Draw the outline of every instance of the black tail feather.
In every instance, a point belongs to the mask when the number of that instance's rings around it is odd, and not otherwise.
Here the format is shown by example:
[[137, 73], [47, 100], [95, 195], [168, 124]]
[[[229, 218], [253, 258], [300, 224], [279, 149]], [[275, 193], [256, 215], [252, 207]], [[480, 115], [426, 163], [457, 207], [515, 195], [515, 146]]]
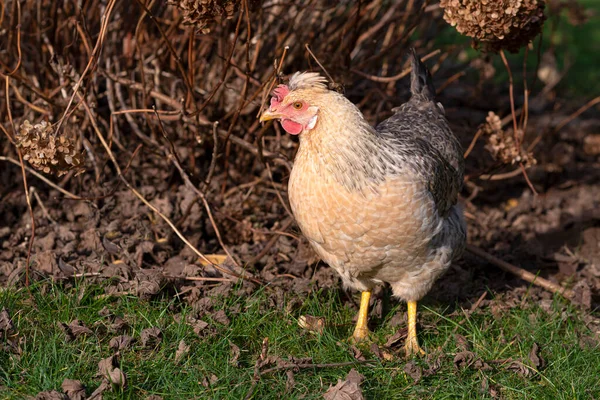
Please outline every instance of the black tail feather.
[[411, 78], [411, 92], [413, 96], [420, 96], [432, 101], [434, 100], [436, 91], [433, 85], [431, 74], [425, 65], [418, 56], [415, 49], [411, 47], [411, 63], [412, 67]]

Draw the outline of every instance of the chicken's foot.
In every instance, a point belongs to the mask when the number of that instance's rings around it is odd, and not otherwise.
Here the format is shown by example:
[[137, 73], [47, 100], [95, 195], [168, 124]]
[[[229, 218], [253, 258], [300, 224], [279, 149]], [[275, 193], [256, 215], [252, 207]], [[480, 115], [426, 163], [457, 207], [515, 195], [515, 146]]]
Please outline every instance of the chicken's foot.
[[423, 351], [418, 343], [416, 331], [417, 301], [407, 301], [408, 311], [408, 335], [406, 339], [405, 350], [407, 356], [416, 355], [425, 355], [424, 349]]
[[368, 315], [369, 303], [371, 295], [371, 290], [367, 291], [363, 291], [361, 294], [361, 299], [359, 311], [358, 318], [355, 329], [351, 338], [352, 341], [359, 342], [363, 341], [369, 336], [369, 330], [367, 325], [368, 319]]

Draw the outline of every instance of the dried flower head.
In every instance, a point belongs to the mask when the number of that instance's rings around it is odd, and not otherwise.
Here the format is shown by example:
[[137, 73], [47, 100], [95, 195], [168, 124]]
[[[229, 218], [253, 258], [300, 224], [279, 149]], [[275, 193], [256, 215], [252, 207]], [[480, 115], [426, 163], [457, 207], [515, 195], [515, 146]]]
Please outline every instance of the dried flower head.
[[497, 52], [503, 48], [511, 52], [517, 52], [522, 47], [526, 45], [536, 36], [540, 33], [545, 19], [544, 10], [545, 4], [544, 0], [440, 0], [440, 7], [444, 9], [444, 19], [460, 33], [473, 38], [475, 47], [482, 43], [486, 51]]
[[54, 174], [61, 176], [72, 170], [76, 170], [78, 174], [85, 170], [81, 167], [83, 156], [75, 148], [75, 143], [64, 136], [55, 134], [52, 125], [43, 120], [40, 124], [33, 125], [26, 119], [21, 126], [16, 136], [17, 145], [20, 147], [23, 153], [23, 158], [29, 162], [34, 168], [48, 174]]
[[486, 122], [479, 127], [482, 133], [487, 136], [487, 142], [485, 147], [491, 154], [494, 159], [506, 164], [522, 163], [526, 167], [537, 164], [537, 161], [532, 153], [524, 151], [521, 146], [518, 146], [515, 142], [513, 133], [502, 129], [502, 122], [498, 115], [490, 111], [486, 118]]
[[216, 22], [218, 23], [226, 19], [231, 19], [241, 3], [241, 0], [172, 0], [168, 3], [177, 6], [183, 12], [183, 23], [191, 25], [195, 25], [198, 32], [205, 34], [210, 32], [209, 24]]

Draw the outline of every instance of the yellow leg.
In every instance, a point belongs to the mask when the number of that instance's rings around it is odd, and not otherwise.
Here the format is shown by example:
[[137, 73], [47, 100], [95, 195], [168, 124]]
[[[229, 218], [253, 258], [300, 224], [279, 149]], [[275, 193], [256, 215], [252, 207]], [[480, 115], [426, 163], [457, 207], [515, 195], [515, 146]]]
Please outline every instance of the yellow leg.
[[361, 294], [361, 299], [360, 306], [357, 323], [352, 337], [353, 341], [359, 342], [367, 338], [369, 331], [367, 325], [368, 319], [368, 315], [369, 303], [371, 295], [371, 290], [367, 291], [363, 291]]
[[405, 349], [407, 356], [413, 355], [425, 355], [425, 353], [420, 347], [418, 343], [416, 331], [417, 301], [407, 301], [408, 311], [408, 335], [406, 340]]

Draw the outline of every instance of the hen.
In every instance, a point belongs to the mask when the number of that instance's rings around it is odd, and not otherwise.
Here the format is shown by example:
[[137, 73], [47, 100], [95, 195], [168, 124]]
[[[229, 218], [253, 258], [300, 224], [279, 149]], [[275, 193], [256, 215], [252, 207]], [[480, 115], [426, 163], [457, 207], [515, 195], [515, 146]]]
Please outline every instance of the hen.
[[413, 50], [412, 54], [411, 99], [393, 110], [394, 114], [374, 128], [365, 119], [357, 107], [341, 94], [328, 89], [324, 78], [313, 72], [295, 73], [286, 85], [280, 85], [274, 90], [269, 107], [260, 117], [261, 122], [278, 118], [285, 131], [293, 135], [299, 135], [300, 143], [289, 181], [289, 197], [293, 213], [301, 230], [319, 256], [339, 273], [345, 285], [362, 292], [359, 314], [353, 337], [358, 342], [368, 336], [367, 319], [371, 290], [376, 284], [389, 283], [395, 296], [408, 302], [408, 335], [405, 347], [407, 354], [423, 354], [416, 337], [416, 303], [429, 291], [436, 280], [462, 252], [466, 242], [466, 226], [456, 198], [463, 182], [464, 164], [460, 144], [449, 128], [441, 104], [434, 102], [434, 90], [429, 72]]

